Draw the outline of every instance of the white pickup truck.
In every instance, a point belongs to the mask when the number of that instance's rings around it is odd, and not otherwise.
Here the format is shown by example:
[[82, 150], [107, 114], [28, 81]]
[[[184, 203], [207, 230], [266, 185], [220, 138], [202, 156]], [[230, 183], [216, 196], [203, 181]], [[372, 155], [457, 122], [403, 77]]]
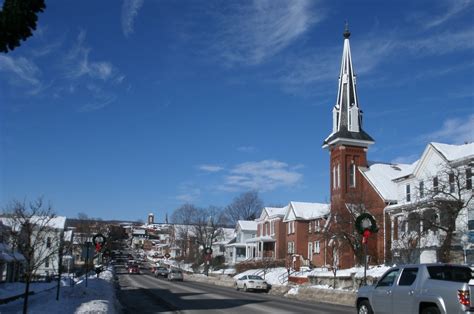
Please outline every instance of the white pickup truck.
[[356, 300], [357, 309], [359, 314], [371, 314], [396, 313], [437, 314], [474, 313], [471, 300], [473, 286], [468, 285], [472, 277], [470, 267], [462, 265], [440, 264], [416, 264], [412, 265], [405, 265], [391, 268], [384, 274], [376, 284], [369, 286], [364, 286], [359, 289]]

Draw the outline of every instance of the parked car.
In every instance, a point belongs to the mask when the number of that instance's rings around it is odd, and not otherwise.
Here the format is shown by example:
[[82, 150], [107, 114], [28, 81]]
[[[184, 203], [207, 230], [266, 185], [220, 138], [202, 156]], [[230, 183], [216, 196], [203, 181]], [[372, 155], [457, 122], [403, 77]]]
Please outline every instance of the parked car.
[[130, 274], [138, 274], [140, 273], [139, 266], [138, 264], [130, 264], [127, 269], [127, 272]]
[[415, 264], [393, 267], [387, 271], [375, 285], [360, 287], [357, 294], [356, 305], [359, 314], [386, 313], [447, 314], [470, 312], [474, 310], [470, 301], [471, 291], [474, 286], [469, 285], [472, 275], [471, 269], [463, 265], [439, 264]]
[[238, 290], [243, 289], [244, 291], [255, 290], [269, 291], [269, 286], [265, 280], [261, 277], [256, 275], [244, 275], [236, 280], [235, 285], [236, 290]]
[[173, 269], [169, 271], [167, 278], [170, 281], [183, 281], [183, 275], [182, 271]]
[[169, 273], [168, 269], [165, 267], [159, 266], [158, 268], [157, 266], [154, 273], [155, 277], [161, 277], [159, 276], [166, 278], [168, 277], [168, 273]]

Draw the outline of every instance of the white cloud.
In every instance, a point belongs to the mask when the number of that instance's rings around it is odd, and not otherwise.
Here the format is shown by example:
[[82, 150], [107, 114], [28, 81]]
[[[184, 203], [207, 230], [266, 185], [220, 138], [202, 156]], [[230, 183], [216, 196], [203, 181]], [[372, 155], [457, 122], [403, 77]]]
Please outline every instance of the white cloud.
[[203, 171], [210, 172], [218, 172], [223, 170], [224, 168], [220, 166], [214, 165], [200, 165], [198, 168]]
[[192, 183], [188, 182], [184, 182], [186, 183], [183, 183], [179, 186], [180, 194], [176, 196], [176, 199], [182, 202], [188, 203], [192, 203], [198, 200], [201, 194], [201, 190]]
[[40, 81], [39, 77], [41, 73], [40, 69], [31, 61], [23, 57], [14, 58], [10, 56], [4, 55], [0, 55], [0, 72], [4, 72], [12, 74], [11, 76], [7, 76], [10, 82], [14, 84], [17, 82], [26, 82], [34, 87], [38, 87], [40, 85]]
[[318, 16], [311, 11], [311, 0], [255, 0], [247, 3], [233, 2], [230, 10], [232, 13], [220, 17], [219, 22], [220, 29], [217, 35], [217, 42], [214, 47], [219, 53], [222, 58], [231, 64], [239, 63], [248, 64], [259, 64], [282, 50], [307, 31], [312, 24], [323, 19], [322, 13]]
[[124, 0], [122, 7], [122, 16], [121, 20], [122, 24], [122, 30], [125, 36], [127, 37], [134, 32], [134, 21], [138, 14], [138, 13], [142, 6], [144, 2], [144, 0]]
[[249, 190], [270, 191], [280, 187], [291, 187], [301, 182], [303, 175], [291, 169], [289, 165], [283, 162], [272, 160], [264, 160], [257, 162], [247, 162], [236, 165], [225, 178], [225, 183], [222, 189], [228, 191]]
[[466, 142], [474, 142], [474, 113], [465, 118], [457, 118], [449, 119], [445, 120], [442, 126], [439, 130], [433, 132], [422, 136], [421, 139], [431, 141], [442, 141], [447, 143], [460, 144]]
[[447, 2], [446, 0], [447, 8], [442, 7], [443, 13], [437, 16], [432, 16], [424, 18], [430, 20], [424, 24], [424, 28], [430, 28], [435, 27], [441, 25], [447, 21], [460, 14], [464, 12], [467, 7], [471, 4], [471, 0], [452, 0]]
[[88, 76], [94, 79], [99, 79], [105, 81], [112, 79], [116, 80], [122, 77], [110, 62], [104, 61], [89, 61], [89, 55], [92, 49], [85, 45], [86, 31], [80, 31], [75, 44], [73, 48], [70, 50], [65, 59], [67, 68], [67, 75], [71, 78], [79, 78], [83, 76]]

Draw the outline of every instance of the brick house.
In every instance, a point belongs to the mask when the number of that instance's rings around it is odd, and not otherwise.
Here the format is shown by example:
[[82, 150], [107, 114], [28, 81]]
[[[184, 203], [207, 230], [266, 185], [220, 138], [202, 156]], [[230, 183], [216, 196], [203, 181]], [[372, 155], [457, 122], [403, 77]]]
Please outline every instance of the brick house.
[[247, 240], [247, 243], [255, 243], [256, 249], [256, 253], [255, 258], [270, 258], [278, 260], [285, 259], [287, 255], [286, 250], [286, 245], [285, 224], [283, 221], [287, 208], [285, 207], [265, 207], [262, 211], [260, 217], [255, 220], [257, 223], [257, 237]]
[[[297, 270], [302, 266], [307, 266], [314, 265], [313, 260], [320, 262], [321, 242], [324, 248], [324, 236], [320, 233], [322, 221], [325, 222], [329, 214], [329, 205], [327, 204], [300, 202], [290, 202], [288, 206], [283, 221], [286, 225], [287, 261], [287, 266]], [[318, 245], [318, 252], [315, 257], [313, 246], [314, 244]], [[318, 232], [313, 232], [313, 227], [317, 227]]]

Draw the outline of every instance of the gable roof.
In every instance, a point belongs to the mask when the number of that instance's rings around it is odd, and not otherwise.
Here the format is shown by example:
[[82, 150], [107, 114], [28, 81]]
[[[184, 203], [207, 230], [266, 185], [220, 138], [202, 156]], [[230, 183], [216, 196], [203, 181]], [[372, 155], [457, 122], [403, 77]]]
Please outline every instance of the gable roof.
[[257, 222], [255, 221], [242, 220], [238, 220], [237, 225], [240, 226], [240, 230], [245, 231], [256, 231], [257, 229]]
[[261, 214], [259, 218], [259, 220], [264, 220], [266, 216], [267, 217], [269, 218], [284, 217], [285, 215], [287, 210], [287, 206], [283, 207], [264, 207]]
[[296, 202], [292, 201], [287, 207], [287, 211], [285, 215], [284, 221], [287, 221], [290, 214], [293, 212], [296, 219], [309, 220], [322, 217], [329, 214], [330, 210], [330, 204], [320, 203]]
[[414, 164], [398, 164], [376, 163], [370, 164], [368, 168], [359, 167], [359, 170], [379, 195], [385, 202], [397, 201], [397, 184], [393, 181], [394, 179], [408, 175], [412, 172], [418, 162], [417, 160]]
[[474, 143], [469, 143], [461, 145], [455, 145], [432, 142], [429, 144], [435, 149], [448, 161], [454, 161], [471, 157], [474, 157]]

